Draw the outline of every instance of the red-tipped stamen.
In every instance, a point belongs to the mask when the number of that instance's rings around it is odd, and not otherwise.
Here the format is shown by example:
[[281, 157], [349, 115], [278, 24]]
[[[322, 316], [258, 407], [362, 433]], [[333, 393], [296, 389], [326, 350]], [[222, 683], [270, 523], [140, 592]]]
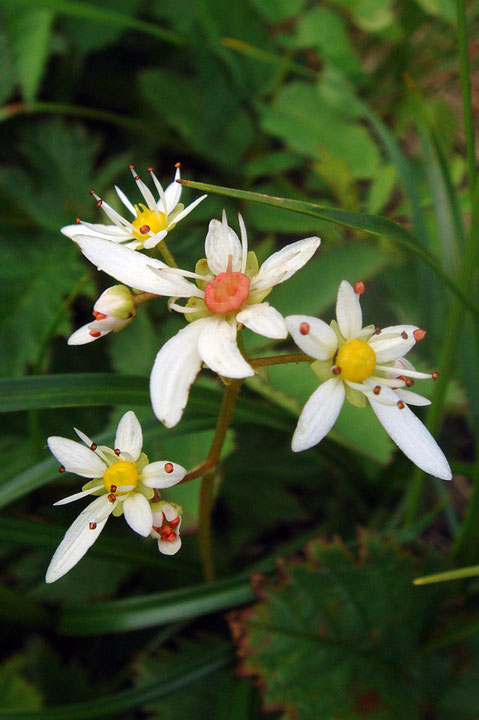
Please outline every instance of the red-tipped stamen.
[[379, 395], [381, 391], [381, 387], [380, 385], [376, 385], [373, 389], [373, 393], [376, 395]]
[[401, 336], [404, 340], [408, 339], [408, 335], [407, 332], [403, 331], [401, 334]]
[[101, 337], [101, 332], [99, 331], [89, 331], [89, 335], [92, 337], [97, 338]]
[[120, 449], [115, 449], [114, 452], [118, 457], [121, 453]]
[[307, 335], [310, 331], [310, 324], [306, 322], [301, 322], [300, 326], [299, 327], [299, 332], [303, 335]]
[[116, 495], [113, 493], [109, 493], [107, 497], [110, 502], [110, 503], [114, 503], [116, 500]]
[[165, 472], [169, 474], [173, 472], [174, 468], [173, 464], [169, 462], [165, 464], [164, 467]]
[[139, 228], [139, 230], [141, 234], [145, 234], [149, 233], [151, 229], [149, 225], [145, 224]]
[[332, 368], [332, 373], [335, 375], [339, 375], [341, 372], [341, 368], [337, 366], [336, 366]]
[[353, 288], [355, 293], [361, 295], [365, 292], [365, 287], [364, 282], [360, 281], [358, 281], [354, 284]]
[[98, 448], [97, 444], [93, 442], [90, 447], [91, 450], [94, 451]]
[[90, 522], [89, 525], [89, 529], [91, 530], [95, 530], [97, 526], [97, 523], [95, 522]]
[[439, 373], [437, 372], [433, 372], [432, 374], [432, 378], [433, 380], [437, 380], [439, 376]]
[[426, 332], [426, 331], [422, 329], [416, 329], [413, 333], [414, 337], [416, 341], [420, 341], [425, 338]]
[[403, 401], [399, 400], [397, 403], [397, 407], [400, 409], [404, 409], [405, 405]]
[[65, 468], [62, 464], [59, 469], [59, 473], [63, 473], [65, 472]]
[[97, 311], [93, 311], [93, 316], [97, 319], [95, 320], [99, 321], [103, 320], [107, 318], [107, 315], [104, 314]]

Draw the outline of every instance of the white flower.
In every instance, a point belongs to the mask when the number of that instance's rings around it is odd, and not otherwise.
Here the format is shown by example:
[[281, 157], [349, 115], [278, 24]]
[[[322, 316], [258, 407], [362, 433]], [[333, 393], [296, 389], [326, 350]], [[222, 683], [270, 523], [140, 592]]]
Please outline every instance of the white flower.
[[153, 524], [151, 536], [158, 540], [158, 548], [161, 553], [168, 555], [173, 555], [177, 553], [181, 547], [182, 542], [180, 536], [181, 518], [182, 510], [180, 506], [165, 501], [152, 504], [153, 516]]
[[337, 419], [345, 397], [356, 405], [365, 404], [367, 399], [377, 417], [392, 439], [410, 460], [427, 473], [449, 481], [452, 475], [448, 462], [438, 445], [424, 425], [406, 405], [428, 405], [429, 400], [405, 388], [410, 387], [416, 379], [424, 379], [438, 376], [417, 372], [403, 356], [426, 334], [414, 325], [399, 325], [378, 329], [373, 326], [362, 327], [362, 315], [359, 297], [365, 289], [363, 283], [358, 283], [353, 287], [344, 280], [339, 287], [336, 308], [337, 323], [333, 321], [330, 326], [318, 318], [299, 315], [286, 317], [286, 325], [299, 348], [317, 360], [312, 367], [318, 376], [325, 381], [311, 396], [302, 411], [292, 441], [293, 452], [301, 451], [316, 445], [329, 431]]
[[120, 200], [133, 217], [133, 221], [126, 219], [103, 200], [93, 190], [89, 193], [97, 200], [97, 207], [101, 207], [113, 224], [95, 224], [84, 222], [77, 218], [77, 224], [65, 226], [60, 231], [73, 240], [79, 234], [103, 238], [116, 243], [124, 243], [132, 249], [153, 248], [185, 217], [207, 196], [203, 195], [185, 208], [179, 201], [183, 187], [176, 181], [181, 177], [178, 163], [173, 182], [164, 191], [152, 168], [148, 168], [159, 196], [157, 201], [148, 187], [136, 173], [133, 165], [129, 165], [134, 178], [146, 204], [140, 203], [134, 206], [119, 187], [114, 186]]
[[[227, 378], [243, 378], [254, 375], [254, 370], [239, 351], [236, 338], [238, 326], [244, 326], [268, 338], [283, 339], [288, 334], [284, 319], [280, 313], [264, 300], [274, 286], [287, 280], [310, 259], [320, 244], [320, 238], [313, 237], [294, 242], [272, 255], [259, 267], [254, 252], [248, 252], [246, 229], [240, 215], [241, 242], [234, 230], [228, 227], [225, 212], [222, 221], [211, 220], [205, 242], [205, 258], [198, 261], [195, 273], [169, 267], [159, 261], [95, 237], [77, 236], [75, 240], [86, 257], [99, 268], [122, 282], [143, 291], [174, 298], [168, 307], [186, 315], [191, 324], [181, 330], [162, 347], [155, 360], [150, 381], [150, 391], [154, 413], [169, 428], [180, 422], [188, 398], [190, 387], [204, 363], [213, 371]], [[174, 302], [179, 298], [190, 298], [184, 307]], [[187, 278], [194, 278], [198, 283], [193, 285]]]
[[55, 505], [62, 505], [90, 495], [99, 495], [77, 518], [68, 530], [53, 556], [46, 573], [46, 583], [52, 583], [69, 571], [84, 555], [98, 537], [110, 515], [124, 515], [127, 523], [137, 533], [146, 537], [152, 532], [153, 516], [150, 501], [154, 495], [154, 490], [170, 487], [181, 481], [187, 471], [183, 467], [170, 461], [160, 461], [149, 463], [147, 456], [142, 451], [142, 429], [133, 411], [128, 411], [120, 420], [116, 433], [114, 450], [105, 446], [98, 446], [79, 430], [74, 429], [84, 444], [65, 438], [53, 436], [48, 438], [49, 449], [61, 464], [60, 472], [69, 471], [92, 480], [83, 487], [82, 491], [58, 501]]
[[105, 290], [95, 303], [93, 313], [95, 320], [81, 327], [68, 338], [68, 345], [80, 345], [92, 342], [112, 331], [117, 332], [123, 329], [134, 319], [136, 312], [136, 305], [131, 291], [125, 285], [116, 285]]

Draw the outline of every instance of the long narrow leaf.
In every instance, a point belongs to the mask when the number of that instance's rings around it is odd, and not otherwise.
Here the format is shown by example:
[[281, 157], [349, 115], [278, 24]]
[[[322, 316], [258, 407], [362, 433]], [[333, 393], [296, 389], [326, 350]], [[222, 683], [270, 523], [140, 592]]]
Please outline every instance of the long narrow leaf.
[[246, 191], [187, 180], [181, 180], [181, 184], [209, 193], [214, 193], [243, 200], [247, 200], [282, 208], [328, 221], [346, 227], [386, 237], [415, 255], [432, 268], [437, 275], [471, 312], [479, 316], [479, 309], [448, 274], [444, 271], [439, 262], [417, 239], [409, 230], [395, 222], [383, 217], [322, 206], [318, 204], [309, 202], [275, 197], [264, 194]]

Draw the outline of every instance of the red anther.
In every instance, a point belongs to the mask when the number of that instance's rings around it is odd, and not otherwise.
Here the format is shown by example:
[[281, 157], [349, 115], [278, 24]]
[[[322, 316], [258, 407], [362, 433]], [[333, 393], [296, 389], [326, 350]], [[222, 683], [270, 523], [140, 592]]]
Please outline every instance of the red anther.
[[149, 225], [145, 224], [139, 228], [139, 230], [141, 234], [145, 234], [149, 233], [151, 229]]
[[405, 405], [403, 401], [399, 400], [397, 403], [397, 407], [400, 409], [404, 409]]
[[414, 380], [411, 378], [405, 378], [405, 383], [407, 387], [412, 387], [414, 384]]
[[418, 341], [422, 340], [425, 336], [426, 335], [426, 331], [422, 329], [416, 329], [413, 333], [415, 340]]
[[153, 172], [154, 170], [154, 168], [152, 167], [150, 167], [148, 168], [147, 169], [148, 172]]
[[95, 522], [90, 522], [89, 525], [89, 529], [91, 530], [95, 530], [97, 526], [97, 523]]
[[407, 332], [403, 331], [401, 334], [401, 337], [404, 339], [408, 339], [408, 335]]
[[336, 366], [332, 368], [332, 373], [335, 375], [339, 375], [341, 372], [341, 368], [337, 366]]
[[59, 473], [63, 473], [65, 472], [65, 468], [62, 464], [59, 469]]
[[365, 286], [363, 282], [362, 281], [358, 281], [354, 284], [353, 288], [355, 293], [361, 295], [363, 294], [365, 290]]
[[177, 516], [174, 520], [170, 521], [169, 525], [170, 525], [171, 528], [176, 528], [178, 525], [180, 521], [180, 518], [178, 517]]
[[168, 474], [173, 472], [174, 468], [173, 464], [169, 462], [168, 462], [164, 465], [164, 469], [167, 474], [168, 472]]
[[402, 375], [398, 376], [397, 375], [397, 379], [401, 380], [406, 383], [406, 377]]
[[139, 175], [136, 175], [134, 178], [135, 181], [138, 181], [140, 179]]
[[96, 205], [97, 203], [97, 207], [101, 207], [101, 206], [103, 202], [104, 201], [100, 198], [97, 202]]
[[152, 526], [152, 529], [159, 534], [160, 534], [161, 531], [161, 527], [157, 526]]
[[94, 195], [95, 194], [95, 190], [93, 189], [92, 188], [89, 192], [90, 196]]
[[98, 447], [96, 443], [93, 442], [90, 447], [92, 451], [95, 451], [97, 448]]
[[310, 324], [306, 322], [301, 322], [300, 327], [299, 325], [299, 330], [302, 335], [307, 335], [310, 331]]
[[432, 378], [433, 380], [437, 380], [439, 376], [439, 373], [437, 372], [433, 372], [432, 374]]
[[176, 162], [178, 163], [175, 163], [175, 168], [177, 168], [181, 167], [181, 163], [180, 162]]
[[129, 169], [134, 169], [134, 165], [133, 164], [129, 164]]
[[379, 395], [381, 391], [381, 389], [380, 385], [377, 385], [373, 388], [373, 392], [375, 395]]
[[78, 225], [80, 222], [80, 217], [76, 217], [75, 220], [75, 221]]
[[117, 486], [113, 484], [110, 487], [110, 492], [112, 493], [116, 493], [117, 489]]
[[107, 315], [104, 314], [97, 311], [93, 311], [93, 316], [99, 321], [103, 320], [107, 318]]
[[97, 338], [101, 337], [101, 332], [99, 331], [89, 331], [90, 336]]
[[120, 449], [115, 449], [114, 452], [118, 457], [121, 453]]
[[375, 327], [374, 334], [377, 335], [381, 333], [381, 328], [377, 327]]
[[114, 503], [116, 500], [116, 495], [113, 493], [109, 493], [107, 497], [110, 502], [110, 503]]

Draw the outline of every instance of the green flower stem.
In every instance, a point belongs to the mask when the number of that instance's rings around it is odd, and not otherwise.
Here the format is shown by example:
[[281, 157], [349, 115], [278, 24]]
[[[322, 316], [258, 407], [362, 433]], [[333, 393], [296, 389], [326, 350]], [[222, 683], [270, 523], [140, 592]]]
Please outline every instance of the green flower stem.
[[159, 296], [153, 293], [146, 292], [142, 292], [142, 293], [135, 294], [132, 296], [135, 304], [137, 306], [152, 299], [159, 297]]
[[215, 578], [215, 571], [213, 557], [212, 546], [211, 517], [213, 505], [215, 470], [211, 469], [203, 475], [200, 491], [199, 522], [199, 541], [200, 553], [203, 569], [203, 575], [206, 582], [212, 582]]
[[288, 354], [275, 356], [252, 359], [248, 359], [248, 362], [254, 367], [259, 367], [286, 364], [305, 362], [313, 362], [314, 358], [302, 352], [300, 353]]
[[[444, 341], [441, 351], [438, 368], [440, 373], [426, 417], [426, 425], [433, 435], [439, 430], [445, 412], [445, 400], [448, 384], [453, 374], [461, 333], [463, 329], [465, 313], [465, 307], [456, 296], [452, 301], [444, 332]], [[458, 284], [466, 294], [470, 294], [473, 287], [473, 276], [479, 260], [479, 244], [477, 236], [479, 228], [479, 191], [476, 185], [472, 209], [471, 227], [466, 242], [463, 257], [458, 276]], [[416, 471], [407, 494], [405, 523], [412, 523], [419, 509], [423, 488], [424, 478], [422, 471]], [[446, 493], [442, 481], [438, 481], [437, 486], [441, 495]], [[449, 504], [449, 520], [451, 525], [455, 525]]]
[[166, 240], [162, 240], [157, 246], [167, 265], [174, 268], [179, 268], [176, 262], [165, 241]]

